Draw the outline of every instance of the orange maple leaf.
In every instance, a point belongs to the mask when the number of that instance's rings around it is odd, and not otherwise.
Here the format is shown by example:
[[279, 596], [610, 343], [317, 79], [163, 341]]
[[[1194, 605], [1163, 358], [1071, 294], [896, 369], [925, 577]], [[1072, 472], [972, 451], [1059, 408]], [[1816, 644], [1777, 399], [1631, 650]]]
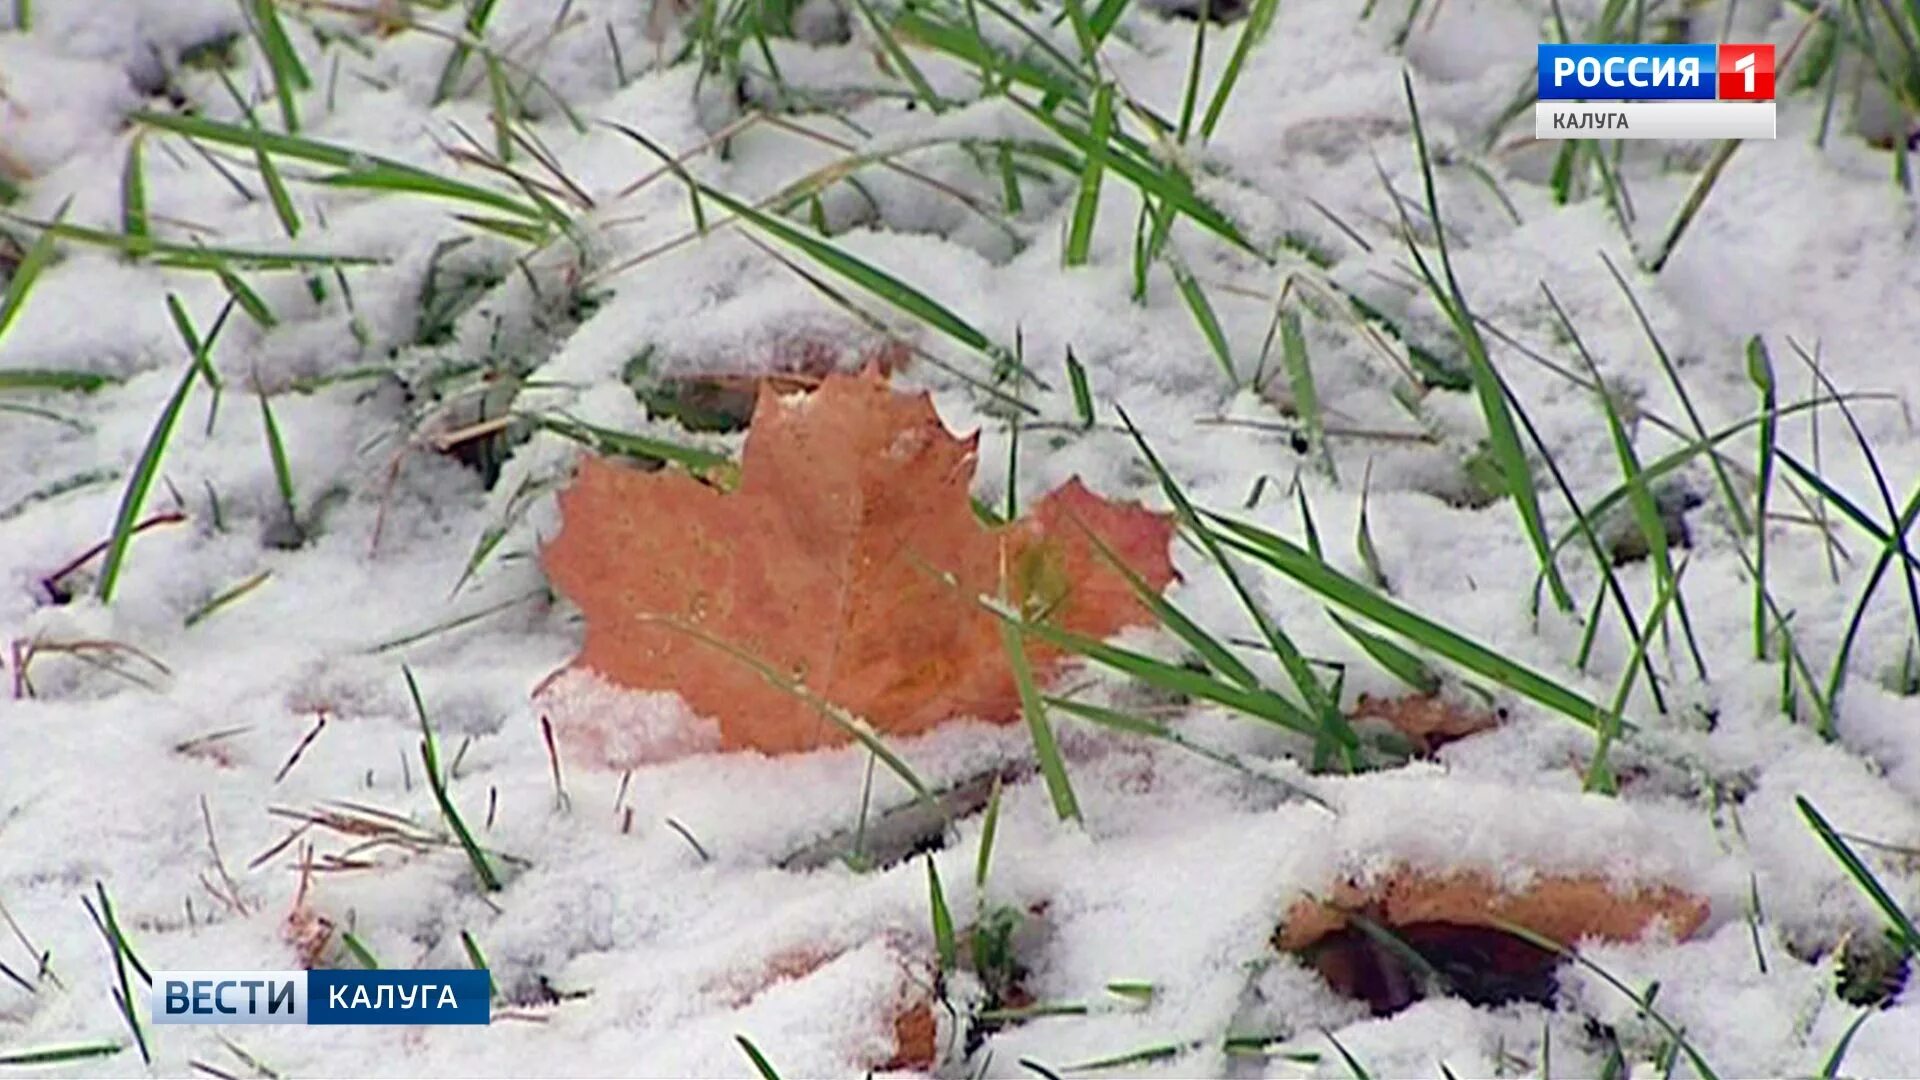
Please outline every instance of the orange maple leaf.
[[[763, 387], [752, 418], [738, 490], [726, 493], [676, 471], [648, 473], [589, 456], [560, 498], [564, 527], [541, 552], [550, 581], [583, 610], [587, 625], [585, 645], [572, 664], [628, 689], [677, 692], [694, 712], [719, 722], [721, 748], [791, 752], [844, 743], [847, 733], [737, 659], [671, 624], [676, 621], [744, 651], [889, 734], [913, 734], [962, 714], [1003, 722], [1019, 716], [1018, 693], [996, 622], [976, 598], [999, 594], [1062, 627], [1097, 639], [1153, 619], [1123, 576], [1097, 550], [1090, 533], [1156, 591], [1171, 582], [1171, 517], [1099, 498], [1074, 479], [1045, 497], [1027, 518], [996, 529], [981, 524], [968, 504], [978, 435], [958, 440], [943, 427], [927, 395], [898, 393], [872, 373], [828, 376], [813, 394], [785, 396]], [[1061, 660], [1056, 649], [1029, 641], [1028, 655], [1040, 677]]]

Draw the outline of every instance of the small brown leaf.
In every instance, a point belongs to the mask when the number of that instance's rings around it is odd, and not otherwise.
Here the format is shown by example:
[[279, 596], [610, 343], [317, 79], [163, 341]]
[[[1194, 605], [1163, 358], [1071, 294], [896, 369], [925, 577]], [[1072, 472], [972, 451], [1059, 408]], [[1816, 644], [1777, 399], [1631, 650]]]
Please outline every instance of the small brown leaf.
[[[762, 388], [744, 453], [739, 489], [724, 493], [677, 472], [645, 473], [589, 457], [559, 499], [565, 526], [541, 553], [550, 580], [585, 613], [587, 637], [575, 664], [627, 689], [676, 692], [697, 715], [718, 721], [721, 749], [791, 752], [844, 743], [849, 736], [739, 660], [685, 632], [687, 626], [746, 652], [891, 735], [915, 734], [962, 714], [1004, 723], [1019, 716], [1018, 694], [994, 617], [980, 610], [977, 597], [1007, 592], [1009, 602], [1070, 631], [1099, 638], [1152, 619], [1125, 579], [1101, 558], [1088, 534], [1099, 538], [1155, 590], [1172, 581], [1170, 517], [1096, 497], [1075, 479], [1042, 499], [1028, 518], [998, 529], [983, 526], [969, 506], [977, 435], [961, 440], [946, 432], [927, 395], [895, 392], [875, 373], [827, 376], [814, 394], [788, 398]], [[1031, 641], [1029, 658], [1042, 677], [1062, 659], [1056, 650]]]
[[1345, 993], [1368, 1000], [1379, 1013], [1392, 1012], [1414, 1000], [1408, 978], [1398, 959], [1363, 932], [1363, 920], [1385, 929], [1449, 975], [1468, 984], [1457, 988], [1471, 1000], [1497, 1001], [1534, 996], [1527, 988], [1545, 985], [1560, 957], [1509, 932], [1503, 924], [1517, 925], [1568, 947], [1588, 938], [1631, 942], [1663, 923], [1678, 940], [1696, 933], [1710, 912], [1707, 900], [1670, 885], [1649, 885], [1623, 892], [1599, 875], [1541, 876], [1523, 889], [1507, 889], [1482, 872], [1431, 873], [1400, 866], [1367, 885], [1345, 880], [1324, 897], [1299, 899], [1289, 909], [1274, 941], [1281, 949], [1306, 955], [1331, 985]]
[[1496, 726], [1500, 718], [1492, 713], [1474, 710], [1457, 701], [1434, 694], [1417, 694], [1394, 698], [1380, 698], [1367, 694], [1361, 694], [1351, 714], [1353, 720], [1377, 720], [1390, 726], [1408, 739], [1420, 753], [1429, 753], [1448, 743]]

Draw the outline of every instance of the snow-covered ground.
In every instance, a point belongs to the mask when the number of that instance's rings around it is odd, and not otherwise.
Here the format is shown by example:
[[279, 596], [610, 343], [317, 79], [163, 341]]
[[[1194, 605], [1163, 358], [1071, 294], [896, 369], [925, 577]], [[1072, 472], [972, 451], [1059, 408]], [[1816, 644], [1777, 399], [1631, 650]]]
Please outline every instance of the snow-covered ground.
[[[1600, 575], [1580, 540], [1560, 557], [1578, 607], [1530, 616], [1536, 561], [1510, 499], [1485, 504], [1465, 466], [1487, 429], [1472, 392], [1433, 390], [1414, 413], [1395, 399], [1405, 349], [1322, 306], [1304, 325], [1333, 454], [1333, 475], [1284, 430], [1296, 405], [1269, 329], [1283, 283], [1327, 278], [1436, 353], [1459, 352], [1412, 271], [1388, 184], [1431, 241], [1401, 73], [1417, 91], [1454, 269], [1508, 388], [1583, 507], [1621, 483], [1604, 411], [1540, 287], [1548, 284], [1627, 418], [1642, 460], [1760, 411], [1745, 346], [1763, 336], [1783, 408], [1824, 394], [1802, 350], [1851, 402], [1899, 508], [1920, 478], [1920, 439], [1906, 406], [1920, 395], [1920, 250], [1891, 154], [1860, 135], [1844, 88], [1823, 148], [1819, 88], [1783, 101], [1779, 140], [1741, 146], [1658, 275], [1645, 272], [1711, 147], [1636, 145], [1618, 164], [1632, 205], [1624, 231], [1590, 166], [1564, 206], [1553, 198], [1554, 145], [1491, 127], [1525, 85], [1551, 6], [1534, 0], [1449, 0], [1408, 16], [1401, 3], [1282, 0], [1210, 134], [1179, 151], [1200, 192], [1278, 263], [1269, 265], [1182, 219], [1132, 302], [1140, 189], [1108, 169], [1084, 266], [1061, 266], [1077, 180], [1018, 156], [1022, 207], [1008, 211], [998, 145], [1058, 141], [965, 66], [905, 40], [906, 69], [856, 4], [808, 0], [787, 35], [744, 44], [745, 94], [680, 55], [693, 16], [669, 2], [503, 0], [485, 27], [499, 77], [475, 54], [444, 103], [433, 103], [463, 12], [418, 2], [324, 3], [279, 5], [313, 85], [294, 95], [303, 135], [528, 198], [471, 159], [497, 151], [490, 87], [503, 82], [528, 113], [510, 166], [576, 221], [540, 250], [460, 221], [471, 204], [307, 183], [330, 168], [280, 157], [299, 235], [290, 239], [252, 152], [129, 125], [128, 112], [183, 102], [244, 125], [206, 43], [237, 34], [229, 78], [266, 128], [283, 127], [268, 64], [230, 0], [37, 0], [27, 33], [0, 11], [0, 170], [19, 191], [0, 223], [0, 281], [49, 219], [121, 233], [130, 147], [137, 137], [151, 234], [180, 244], [377, 258], [335, 271], [242, 271], [273, 325], [233, 309], [209, 353], [224, 393], [192, 372], [168, 298], [206, 335], [230, 296], [222, 277], [69, 240], [0, 340], [0, 643], [0, 948], [0, 1052], [119, 1040], [128, 1049], [48, 1071], [139, 1073], [109, 951], [86, 906], [100, 883], [148, 969], [292, 968], [314, 918], [335, 927], [321, 961], [349, 965], [344, 932], [387, 966], [466, 967], [469, 934], [506, 997], [491, 1028], [150, 1029], [152, 1072], [234, 1074], [745, 1074], [744, 1034], [784, 1076], [852, 1075], [893, 1058], [894, 1020], [935, 948], [924, 867], [782, 869], [783, 860], [860, 819], [866, 753], [696, 755], [619, 774], [561, 746], [561, 798], [530, 692], [579, 646], [572, 608], [548, 597], [534, 552], [558, 525], [551, 492], [580, 447], [546, 430], [496, 455], [438, 453], [433, 438], [514, 408], [731, 452], [742, 436], [692, 434], [645, 412], [624, 376], [761, 371], [795, 339], [854, 342], [866, 331], [800, 269], [925, 350], [898, 381], [931, 390], [950, 428], [982, 430], [976, 495], [1005, 502], [1010, 431], [986, 359], [764, 234], [732, 225], [698, 237], [686, 187], [623, 124], [717, 191], [754, 201], [858, 151], [879, 155], [790, 216], [932, 297], [1038, 374], [1013, 483], [1024, 505], [1076, 474], [1105, 496], [1166, 502], [1110, 407], [1122, 404], [1196, 502], [1301, 537], [1297, 475], [1332, 564], [1363, 577], [1354, 537], [1363, 497], [1378, 564], [1398, 601], [1601, 702], [1611, 698], [1634, 644], [1609, 607], [1584, 672], [1574, 666]], [[1704, 460], [1662, 481], [1688, 536], [1683, 593], [1707, 679], [1679, 637], [1651, 643], [1668, 711], [1637, 687], [1615, 797], [1581, 792], [1593, 733], [1516, 697], [1505, 724], [1410, 765], [1352, 776], [1308, 775], [1303, 741], [1220, 708], [1173, 713], [1186, 737], [1258, 762], [1261, 776], [1055, 715], [1085, 826], [1062, 825], [1034, 773], [1006, 787], [984, 900], [975, 896], [976, 813], [935, 857], [951, 910], [1039, 911], [1020, 951], [1033, 999], [1090, 1006], [964, 1040], [965, 977], [940, 1017], [939, 1074], [1030, 1075], [1169, 1044], [1169, 1055], [1093, 1071], [1238, 1076], [1349, 1072], [1337, 1045], [1373, 1075], [1598, 1075], [1612, 1037], [1639, 1076], [1672, 1040], [1590, 968], [1566, 967], [1554, 1006], [1430, 999], [1378, 1020], [1269, 942], [1296, 899], [1399, 865], [1492, 875], [1583, 874], [1694, 891], [1712, 908], [1691, 941], [1593, 945], [1583, 954], [1636, 991], [1658, 980], [1657, 1010], [1721, 1076], [1819, 1073], [1861, 1011], [1835, 995], [1838, 950], [1886, 926], [1795, 808], [1802, 795], [1851, 838], [1899, 907], [1920, 911], [1920, 708], [1901, 669], [1917, 628], [1902, 565], [1887, 567], [1857, 635], [1829, 738], [1781, 714], [1781, 661], [1754, 659], [1750, 552]], [[1767, 584], [1821, 687], [1883, 545], [1781, 465], [1772, 494]], [[416, 676], [462, 811], [507, 878], [486, 894], [457, 846], [385, 844], [301, 819], [352, 803], [443, 837], [401, 665]], [[1182, 112], [1196, 23], [1133, 6], [1101, 50], [1122, 94], [1168, 118]], [[1831, 405], [1781, 416], [1777, 444], [1885, 528], [1891, 516], [1848, 424]], [[177, 513], [134, 537], [109, 604], [96, 599], [102, 559], [45, 581], [107, 536], [156, 421], [181, 385], [189, 390], [142, 515]], [[930, 782], [949, 785], [1033, 756], [1026, 729], [960, 721], [894, 747]], [[1299, 586], [1248, 566], [1242, 574], [1307, 654], [1346, 663], [1345, 695], [1398, 692]], [[1276, 687], [1287, 681], [1215, 564], [1183, 543], [1170, 595]], [[1920, 1000], [1911, 989], [1857, 1027], [1842, 1072], [1920, 1076]], [[1726, 38], [1791, 43], [1804, 20], [1776, 1], [1744, 2]], [[1177, 265], [1207, 298], [1241, 386], [1231, 383], [1175, 278]], [[1198, 103], [1204, 113], [1245, 23], [1206, 36]], [[1079, 432], [1063, 357], [1084, 364], [1104, 426]], [[105, 377], [93, 392], [9, 389], [25, 369]], [[1681, 400], [1606, 261], [1621, 269], [1688, 391]], [[1018, 15], [1074, 56], [1074, 30], [1051, 5]], [[1617, 570], [1643, 617], [1657, 590], [1651, 559]], [[781, 94], [763, 77], [770, 55], [784, 80], [786, 113], [712, 137]], [[269, 400], [298, 519], [289, 520], [258, 396]], [[1555, 535], [1574, 519], [1543, 466], [1539, 499]], [[1724, 4], [1685, 4], [1697, 39], [1720, 37]], [[911, 798], [883, 768], [872, 775], [874, 812]], [[422, 309], [464, 292], [469, 304], [435, 335]], [[1752, 426], [1724, 445], [1738, 464], [1760, 460]], [[1269, 1057], [1227, 1053], [1228, 1036], [1272, 1039]], [[1177, 657], [1172, 636], [1139, 630], [1132, 644]], [[1027, 45], [981, 2], [989, 38]], [[1105, 991], [1117, 979], [1152, 983], [1149, 1001]], [[1067, 675], [1140, 699], [1112, 674]], [[1558, 5], [1577, 29], [1602, 5]], [[919, 78], [946, 108], [909, 103]]]

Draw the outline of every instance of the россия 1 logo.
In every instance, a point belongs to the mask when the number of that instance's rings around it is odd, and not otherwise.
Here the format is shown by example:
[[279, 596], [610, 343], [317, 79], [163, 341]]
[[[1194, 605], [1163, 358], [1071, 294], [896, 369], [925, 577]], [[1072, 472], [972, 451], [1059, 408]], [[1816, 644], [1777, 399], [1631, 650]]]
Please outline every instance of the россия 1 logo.
[[492, 985], [487, 969], [378, 970], [215, 971], [156, 971], [149, 1000], [154, 1024], [433, 1025], [489, 1025]]
[[1537, 46], [1538, 88], [1536, 110], [1537, 139], [1771, 139], [1775, 137], [1775, 72], [1773, 44], [1596, 45], [1543, 43]]

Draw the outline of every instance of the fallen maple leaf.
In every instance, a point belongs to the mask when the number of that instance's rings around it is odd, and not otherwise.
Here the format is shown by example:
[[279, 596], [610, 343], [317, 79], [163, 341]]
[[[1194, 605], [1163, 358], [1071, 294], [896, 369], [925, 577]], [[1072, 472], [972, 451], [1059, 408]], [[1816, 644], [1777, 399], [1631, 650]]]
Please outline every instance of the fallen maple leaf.
[[[884, 734], [913, 734], [962, 714], [1005, 723], [1019, 715], [1018, 692], [995, 619], [977, 605], [979, 596], [1005, 594], [1008, 602], [1067, 630], [1098, 639], [1153, 619], [1124, 577], [1098, 552], [1089, 532], [1156, 591], [1171, 582], [1171, 517], [1102, 499], [1073, 479], [1041, 500], [1027, 519], [995, 529], [982, 525], [969, 504], [978, 435], [958, 440], [943, 427], [927, 395], [896, 392], [875, 372], [828, 376], [813, 394], [784, 396], [762, 387], [746, 443], [740, 487], [725, 493], [678, 472], [646, 473], [589, 456], [559, 500], [564, 528], [541, 552], [550, 581], [580, 607], [588, 623], [584, 646], [572, 665], [632, 690], [677, 692], [696, 714], [718, 721], [721, 749], [791, 752], [844, 743], [850, 737], [804, 702], [699, 636], [717, 639], [804, 684], [810, 692], [863, 718]], [[1058, 650], [1030, 641], [1027, 654], [1040, 678], [1062, 659]]]

